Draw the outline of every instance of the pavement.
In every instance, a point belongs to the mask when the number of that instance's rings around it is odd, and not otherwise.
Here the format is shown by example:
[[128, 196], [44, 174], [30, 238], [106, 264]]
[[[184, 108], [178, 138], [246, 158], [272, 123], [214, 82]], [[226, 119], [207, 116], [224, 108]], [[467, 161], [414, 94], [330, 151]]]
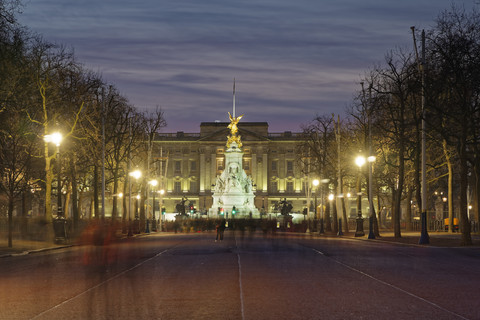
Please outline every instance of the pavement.
[[15, 256], [25, 255], [35, 253], [58, 249], [68, 247], [73, 245], [69, 244], [58, 244], [51, 242], [43, 241], [39, 241], [23, 240], [13, 239], [12, 243], [12, 247], [8, 247], [7, 241], [0, 243], [0, 258]]
[[[402, 231], [401, 238], [395, 238], [393, 232], [387, 230], [383, 231], [381, 229], [380, 236], [375, 239], [368, 239], [368, 230], [364, 237], [355, 237], [353, 233], [345, 233], [341, 238], [353, 239], [361, 241], [389, 242], [404, 245], [427, 247], [461, 247], [461, 233], [456, 233], [450, 234], [446, 232], [429, 232], [430, 244], [419, 244], [420, 232], [410, 232]], [[36, 241], [17, 239], [12, 239], [13, 246], [9, 248], [5, 238], [0, 244], [0, 258], [25, 255], [59, 249], [69, 247], [77, 244], [73, 243], [59, 244], [52, 241]], [[472, 238], [473, 246], [468, 247], [480, 248], [480, 234], [472, 234]], [[328, 234], [322, 235], [315, 234], [318, 238], [327, 237], [339, 237], [334, 234]], [[140, 234], [144, 236], [149, 234]]]

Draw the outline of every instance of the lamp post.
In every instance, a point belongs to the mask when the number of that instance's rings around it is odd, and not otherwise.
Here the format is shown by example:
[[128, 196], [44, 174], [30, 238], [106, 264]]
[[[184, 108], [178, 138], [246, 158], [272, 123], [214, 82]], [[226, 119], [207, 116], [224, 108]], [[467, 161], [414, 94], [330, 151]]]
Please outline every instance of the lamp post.
[[49, 135], [45, 135], [44, 141], [54, 143], [56, 147], [57, 183], [57, 217], [53, 220], [53, 224], [55, 236], [55, 240], [64, 240], [67, 238], [66, 231], [66, 220], [63, 214], [62, 206], [61, 189], [61, 175], [60, 152], [60, 145], [63, 138], [62, 133], [56, 132]]
[[44, 140], [44, 141], [54, 143], [56, 147], [56, 151], [57, 179], [57, 216], [59, 217], [63, 216], [62, 211], [61, 188], [61, 176], [60, 153], [60, 145], [63, 138], [62, 134], [58, 132], [56, 132], [49, 135], [45, 135]]
[[373, 202], [372, 173], [372, 169], [373, 163], [376, 159], [375, 156], [370, 155], [367, 159], [368, 163], [369, 177], [368, 186], [369, 190], [368, 194], [369, 204], [369, 232], [368, 239], [375, 239], [374, 227]]
[[314, 219], [318, 218], [317, 217], [317, 188], [320, 183], [318, 179], [314, 179], [312, 182], [313, 186], [315, 187], [314, 196]]
[[[149, 182], [149, 183], [152, 187], [153, 191], [152, 200], [152, 231], [157, 231], [155, 213], [155, 195], [156, 191], [155, 187], [158, 185], [158, 181], [154, 179]], [[148, 223], [147, 221], [147, 225], [148, 227]]]
[[[447, 216], [448, 218], [448, 213], [446, 207], [446, 206], [448, 199], [446, 196], [443, 196], [442, 199], [443, 204], [442, 207], [442, 219], [445, 223], [446, 219]], [[451, 222], [449, 218], [448, 221], [448, 227], [443, 229], [447, 229], [444, 231], [449, 231], [453, 224], [452, 225], [452, 220]]]
[[162, 231], [163, 215], [164, 215], [163, 206], [163, 196], [166, 190], [162, 189], [160, 190], [159, 191], [160, 196], [159, 203], [160, 210], [159, 225], [159, 230]]
[[265, 215], [265, 197], [262, 197], [262, 205], [261, 212], [261, 216]]
[[[313, 185], [315, 189], [314, 194], [314, 217], [313, 215], [314, 221], [317, 219], [317, 192], [320, 182], [318, 179], [314, 179], [312, 182]], [[320, 233], [324, 233], [323, 228], [323, 220], [320, 216]], [[308, 210], [309, 212], [310, 204], [310, 203], [308, 203]]]
[[363, 165], [364, 165], [366, 161], [365, 157], [361, 156], [358, 156], [355, 160], [356, 165], [359, 167], [359, 174], [357, 182], [357, 210], [358, 216], [356, 220], [357, 224], [356, 228], [355, 237], [360, 237], [365, 235], [363, 228], [363, 223], [361, 203], [361, 169]]
[[[334, 207], [333, 206], [333, 203], [332, 203], [335, 198], [334, 194], [332, 193], [331, 192], [328, 196], [328, 200], [330, 201], [330, 208]], [[332, 208], [331, 210], [333, 210]]]
[[[129, 207], [128, 211], [129, 219], [129, 225], [128, 232], [127, 236], [133, 236], [131, 222], [131, 181], [129, 178]], [[141, 171], [137, 170], [136, 170], [129, 173], [129, 176], [135, 178], [136, 180], [141, 177]], [[138, 213], [135, 213], [135, 217], [137, 214]]]

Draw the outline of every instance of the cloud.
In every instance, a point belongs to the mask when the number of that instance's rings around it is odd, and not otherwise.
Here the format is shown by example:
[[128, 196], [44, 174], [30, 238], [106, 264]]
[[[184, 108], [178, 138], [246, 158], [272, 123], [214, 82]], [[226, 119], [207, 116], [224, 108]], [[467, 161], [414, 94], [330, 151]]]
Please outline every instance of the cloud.
[[[232, 79], [237, 78], [237, 107], [245, 116], [245, 121], [268, 121], [272, 130], [299, 130], [300, 126], [318, 114], [342, 113], [351, 102], [361, 76], [375, 64], [382, 62], [386, 52], [397, 47], [412, 47], [410, 26], [429, 27], [440, 10], [449, 8], [451, 0], [406, 0], [402, 1], [384, 0], [296, 0], [248, 0], [240, 1], [218, 0], [183, 0], [97, 1], [35, 0], [27, 3], [21, 21], [32, 29], [44, 35], [46, 39], [74, 47], [77, 58], [90, 68], [101, 73], [106, 80], [113, 83], [139, 108], [162, 106], [169, 125], [168, 130], [198, 131], [200, 121], [226, 120], [226, 115], [232, 106]], [[471, 3], [466, 0], [457, 0], [457, 3]]]

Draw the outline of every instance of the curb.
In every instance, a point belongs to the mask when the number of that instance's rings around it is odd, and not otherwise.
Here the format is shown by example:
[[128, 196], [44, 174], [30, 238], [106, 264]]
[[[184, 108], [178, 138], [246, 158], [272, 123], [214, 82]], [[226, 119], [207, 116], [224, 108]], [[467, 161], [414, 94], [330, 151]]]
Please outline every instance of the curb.
[[24, 256], [29, 254], [33, 254], [43, 252], [56, 250], [66, 248], [72, 247], [75, 245], [63, 245], [65, 246], [51, 247], [36, 249], [34, 249], [21, 252], [11, 253], [0, 255], [0, 258], [14, 257], [17, 256]]

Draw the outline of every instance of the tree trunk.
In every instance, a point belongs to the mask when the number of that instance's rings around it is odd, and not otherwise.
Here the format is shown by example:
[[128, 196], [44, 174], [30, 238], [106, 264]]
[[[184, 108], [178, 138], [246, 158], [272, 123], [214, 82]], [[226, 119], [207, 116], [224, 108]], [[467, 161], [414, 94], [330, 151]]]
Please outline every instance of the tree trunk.
[[128, 182], [127, 184], [125, 180], [124, 182], [123, 185], [123, 189], [122, 208], [122, 220], [124, 224], [126, 223], [126, 219], [127, 217], [130, 219], [129, 209], [127, 203], [127, 196], [131, 196], [128, 193], [127, 186], [128, 188]]
[[374, 234], [376, 237], [380, 237], [379, 228], [379, 222], [377, 218], [376, 210], [375, 209], [373, 205], [372, 207], [372, 211], [373, 219]]
[[118, 201], [118, 182], [119, 184], [118, 177], [118, 167], [116, 167], [113, 171], [113, 190], [112, 209], [112, 220], [115, 221], [117, 220], [118, 214], [118, 207], [117, 209]]
[[10, 249], [13, 245], [13, 218], [14, 202], [15, 198], [14, 197], [14, 193], [12, 192], [8, 192], [10, 193], [8, 199], [8, 246]]
[[362, 213], [362, 202], [361, 183], [361, 172], [359, 172], [359, 174], [357, 178], [357, 186], [356, 184], [357, 197], [356, 201], [357, 207], [357, 216], [362, 217], [360, 216]]
[[342, 214], [344, 222], [343, 221], [344, 230], [345, 232], [349, 232], [348, 223], [347, 213], [346, 208], [345, 201], [345, 197], [343, 197], [341, 198], [342, 210]]
[[65, 219], [66, 218], [68, 217], [67, 212], [68, 214], [68, 209], [70, 205], [71, 199], [71, 182], [68, 183], [67, 192], [65, 196], [64, 205], [62, 206], [64, 214]]
[[[338, 221], [337, 206], [335, 205], [333, 205], [333, 210], [332, 214], [333, 218], [333, 231], [336, 235], [338, 232], [339, 227], [338, 225]], [[335, 198], [336, 200], [336, 195]]]
[[480, 157], [477, 157], [476, 160], [474, 168], [475, 174], [475, 181], [474, 192], [473, 207], [472, 209], [474, 213], [476, 224], [477, 222], [477, 234], [480, 234], [480, 207], [479, 203], [480, 199]]
[[407, 195], [407, 207], [405, 219], [406, 225], [406, 231], [411, 231], [413, 230], [412, 223], [412, 211], [411, 204], [413, 196], [413, 190], [412, 188], [408, 188]]
[[448, 173], [448, 195], [447, 193], [448, 199], [448, 219], [449, 223], [448, 230], [449, 234], [454, 232], [454, 228], [453, 205], [453, 172], [451, 160], [448, 150], [447, 145], [447, 141], [444, 139], [442, 144], [443, 146], [444, 155], [447, 163]]
[[78, 227], [79, 219], [79, 211], [77, 183], [76, 174], [76, 168], [75, 163], [72, 156], [70, 160], [71, 162], [71, 174], [72, 206], [72, 211], [73, 231], [76, 231]]
[[325, 204], [325, 212], [324, 210], [325, 216], [325, 231], [330, 232], [332, 231], [332, 228], [330, 216], [330, 201], [327, 201]]
[[26, 235], [27, 231], [27, 197], [28, 191], [25, 189], [24, 189], [21, 194], [21, 204], [22, 208], [21, 217], [21, 233], [22, 237]]
[[99, 184], [98, 169], [97, 165], [94, 165], [93, 194], [94, 213], [94, 217], [97, 218], [99, 218]]
[[383, 208], [382, 210], [380, 198], [380, 192], [378, 187], [377, 189], [377, 207], [379, 211], [378, 216], [378, 220], [377, 227], [380, 226], [384, 227], [384, 222], [382, 218]]
[[464, 127], [462, 130], [462, 138], [459, 155], [460, 157], [460, 225], [462, 236], [461, 241], [461, 245], [465, 246], [468, 245], [472, 245], [471, 231], [470, 224], [467, 213], [467, 199], [468, 177], [468, 168], [466, 150], [466, 130]]
[[398, 173], [398, 186], [396, 190], [396, 194], [394, 204], [394, 236], [397, 238], [401, 237], [401, 200], [403, 191], [404, 177], [404, 169], [405, 165], [404, 158], [405, 147], [404, 142], [404, 136], [405, 135], [401, 134], [399, 145], [398, 162], [399, 166]]
[[53, 172], [51, 166], [51, 157], [48, 156], [48, 145], [49, 144], [45, 143], [45, 170], [46, 174], [45, 195], [45, 218], [47, 222], [47, 223], [51, 223], [53, 219], [52, 210], [52, 192]]
[[146, 190], [146, 183], [143, 182], [141, 186], [141, 193], [140, 191], [141, 196], [139, 205], [140, 207], [140, 231], [145, 231], [146, 227], [145, 223], [146, 223], [145, 201], [146, 197], [145, 198]]

